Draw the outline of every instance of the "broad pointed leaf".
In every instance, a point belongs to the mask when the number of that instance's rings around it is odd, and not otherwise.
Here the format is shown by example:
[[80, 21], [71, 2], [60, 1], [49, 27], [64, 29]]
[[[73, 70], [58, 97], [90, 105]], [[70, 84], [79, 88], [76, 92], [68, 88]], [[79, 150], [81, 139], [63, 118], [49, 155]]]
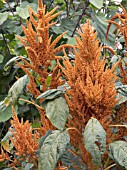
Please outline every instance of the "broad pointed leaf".
[[123, 141], [116, 141], [112, 143], [110, 143], [109, 148], [109, 156], [118, 164], [124, 168], [127, 169], [127, 142]]
[[55, 131], [51, 131], [53, 132], [45, 139], [41, 148], [40, 153], [38, 164], [38, 170], [43, 170], [41, 169], [48, 170], [55, 170], [57, 162], [62, 155], [66, 149], [67, 144], [71, 141], [70, 140], [68, 132], [66, 131], [60, 132], [62, 131], [56, 130]]
[[26, 75], [22, 77], [17, 80], [10, 89], [8, 93], [8, 95], [4, 100], [0, 102], [0, 122], [3, 122], [11, 118], [12, 116], [12, 110], [11, 108], [12, 104], [15, 105], [17, 100], [18, 100], [19, 95], [22, 94], [24, 87], [28, 84], [29, 80], [27, 75]]
[[86, 149], [92, 156], [93, 163], [97, 165], [98, 166], [100, 165], [101, 161], [101, 156], [106, 150], [106, 133], [102, 126], [97, 119], [93, 118], [91, 118], [88, 122], [85, 128], [84, 135], [84, 144]]
[[69, 109], [65, 99], [62, 97], [57, 97], [59, 98], [55, 98], [55, 99], [48, 102], [47, 101], [46, 111], [46, 115], [54, 126], [60, 130], [64, 130], [63, 129], [66, 123], [67, 119], [69, 115]]
[[6, 121], [11, 118], [13, 114], [12, 113], [12, 108], [10, 106], [6, 106], [5, 102], [3, 101], [1, 101], [0, 104], [0, 122], [2, 122]]

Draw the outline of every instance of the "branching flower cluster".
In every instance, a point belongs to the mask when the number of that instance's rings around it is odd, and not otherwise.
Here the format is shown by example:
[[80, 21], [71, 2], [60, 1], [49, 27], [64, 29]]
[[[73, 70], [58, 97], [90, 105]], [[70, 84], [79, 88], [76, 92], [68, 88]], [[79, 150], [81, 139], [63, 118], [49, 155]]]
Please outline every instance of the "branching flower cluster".
[[[80, 32], [78, 29], [78, 36], [75, 37], [76, 41], [76, 45], [74, 46], [64, 44], [57, 47], [58, 41], [68, 32], [65, 32], [60, 35], [53, 41], [53, 37], [49, 35], [49, 29], [55, 24], [54, 20], [61, 12], [55, 13], [57, 7], [50, 12], [46, 12], [46, 6], [42, 4], [42, 0], [38, 0], [38, 12], [36, 13], [29, 7], [28, 9], [30, 18], [26, 23], [26, 27], [22, 26], [25, 37], [16, 36], [23, 44], [28, 55], [28, 60], [21, 58], [23, 65], [19, 62], [18, 64], [23, 71], [28, 75], [30, 80], [27, 86], [30, 93], [36, 98], [43, 92], [45, 92], [50, 89], [57, 89], [57, 87], [67, 82], [70, 88], [65, 88], [65, 98], [69, 108], [69, 115], [63, 129], [69, 130], [70, 140], [71, 138], [71, 144], [75, 147], [90, 170], [98, 168], [93, 165], [91, 155], [85, 148], [83, 144], [84, 140], [82, 135], [87, 124], [91, 117], [97, 119], [104, 128], [107, 134], [107, 145], [115, 139], [120, 139], [124, 132], [118, 133], [112, 136], [111, 128], [107, 127], [111, 124], [115, 123], [113, 116], [113, 111], [118, 101], [116, 98], [117, 94], [115, 83], [118, 78], [115, 71], [116, 67], [120, 66], [123, 84], [127, 84], [127, 71], [123, 69], [123, 65], [118, 62], [110, 68], [105, 64], [105, 58], [101, 56], [102, 47], [99, 40], [97, 37], [97, 32], [90, 24], [89, 19], [86, 24], [82, 25]], [[38, 158], [36, 152], [39, 148], [39, 141], [42, 136], [44, 137], [42, 141], [45, 142], [44, 145], [51, 142], [52, 147], [47, 149], [52, 151], [54, 145], [58, 144], [56, 148], [64, 150], [65, 146], [55, 140], [53, 145], [47, 133], [54, 130], [54, 135], [52, 132], [52, 136], [57, 134], [58, 141], [60, 141], [60, 136], [61, 132], [57, 131], [57, 127], [53, 123], [54, 116], [50, 122], [50, 118], [46, 114], [46, 110], [39, 105], [35, 104], [41, 116], [41, 126], [35, 130], [33, 130], [29, 121], [23, 122], [23, 118], [20, 122], [14, 108], [12, 108], [13, 118], [10, 125], [14, 128], [9, 131], [13, 134], [10, 140], [14, 147], [14, 158], [11, 160], [8, 153], [5, 153], [3, 149], [1, 149], [0, 161], [8, 161], [8, 166], [17, 169], [17, 166], [22, 166], [21, 162], [25, 160], [30, 163], [32, 162], [37, 169], [38, 165]], [[126, 48], [127, 46], [127, 28], [126, 24], [127, 20], [127, 12], [123, 9], [123, 14], [117, 14], [111, 18], [107, 31], [107, 35], [110, 28], [111, 24], [115, 24], [117, 26], [118, 34], [122, 33], [124, 37]], [[118, 123], [122, 123], [123, 119], [127, 119], [126, 115], [121, 113], [127, 111], [125, 105], [122, 105], [122, 111], [116, 111]], [[66, 49], [72, 48], [75, 59], [70, 62]], [[56, 61], [56, 65], [52, 71], [48, 69], [54, 59]], [[50, 74], [51, 80], [50, 85], [47, 85], [47, 79]], [[121, 24], [119, 24], [114, 21], [116, 18], [120, 18]], [[105, 163], [104, 158], [108, 157], [107, 151], [106, 153], [102, 158]], [[58, 56], [59, 52], [63, 52], [64, 56]], [[62, 169], [61, 161], [57, 169]], [[101, 148], [100, 143], [96, 141], [96, 145]], [[76, 151], [72, 153], [78, 157]], [[40, 89], [37, 88], [37, 82], [40, 86]], [[115, 54], [113, 50], [109, 48], [112, 53]], [[53, 159], [57, 161], [57, 156]], [[123, 117], [122, 122], [121, 119], [121, 114]], [[68, 167], [64, 166], [62, 167], [66, 169]], [[127, 63], [124, 64], [127, 68]], [[39, 101], [41, 103], [43, 99]]]

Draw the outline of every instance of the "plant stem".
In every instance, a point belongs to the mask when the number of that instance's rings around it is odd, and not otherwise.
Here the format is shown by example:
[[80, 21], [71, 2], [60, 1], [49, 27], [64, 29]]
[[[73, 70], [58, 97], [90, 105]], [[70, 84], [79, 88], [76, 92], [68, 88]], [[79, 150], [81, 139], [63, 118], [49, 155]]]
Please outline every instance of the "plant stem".
[[52, 0], [49, 7], [48, 7], [49, 9], [52, 5], [54, 1], [55, 0]]
[[89, 0], [87, 0], [84, 8], [81, 15], [79, 17], [76, 25], [74, 30], [72, 34], [72, 38], [74, 35], [76, 30], [79, 25], [80, 21], [85, 13], [86, 10], [88, 6], [89, 2]]
[[69, 5], [68, 0], [64, 0], [66, 4], [66, 8], [67, 18], [69, 17]]
[[38, 108], [42, 110], [45, 110], [43, 108], [33, 102], [31, 102], [31, 101], [20, 98], [18, 99], [25, 102], [26, 102], [30, 104], [32, 104]]
[[74, 127], [70, 127], [72, 128], [68, 128], [65, 130], [76, 130], [82, 137], [82, 135], [79, 130]]
[[115, 164], [113, 164], [111, 165], [105, 169], [103, 170], [107, 170], [117, 165]]
[[12, 9], [10, 5], [8, 0], [6, 1], [12, 14], [14, 16], [13, 10]]
[[1, 30], [3, 38], [3, 39], [5, 43], [5, 46], [9, 55], [11, 56], [10, 52], [6, 39], [4, 35], [4, 33], [1, 27], [2, 32]]
[[111, 127], [123, 127], [127, 128], [127, 125], [108, 125]]

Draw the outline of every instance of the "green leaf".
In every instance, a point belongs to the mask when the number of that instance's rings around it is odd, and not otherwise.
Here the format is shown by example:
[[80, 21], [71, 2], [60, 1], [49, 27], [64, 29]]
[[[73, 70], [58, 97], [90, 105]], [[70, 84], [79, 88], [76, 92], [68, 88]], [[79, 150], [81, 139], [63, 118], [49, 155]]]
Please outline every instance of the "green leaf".
[[10, 89], [8, 93], [8, 95], [5, 101], [6, 102], [7, 101], [15, 105], [15, 103], [16, 103], [18, 98], [21, 93], [22, 95], [23, 90], [28, 83], [29, 81], [29, 77], [26, 75], [22, 77], [17, 80]]
[[9, 130], [1, 141], [2, 142], [9, 141], [11, 139], [9, 138], [13, 136], [13, 135]]
[[114, 25], [112, 29], [110, 29], [108, 36], [108, 42], [106, 39], [106, 35], [108, 23], [106, 22], [107, 18], [101, 13], [96, 14], [95, 12], [92, 12], [91, 17], [92, 15], [93, 25], [96, 29], [99, 39], [104, 43], [110, 46], [114, 47], [115, 43], [115, 36], [116, 35], [112, 34], [112, 30], [115, 29]]
[[111, 143], [110, 142], [109, 149], [109, 156], [118, 164], [124, 168], [127, 169], [127, 142], [123, 141], [116, 141]]
[[[19, 27], [20, 23], [21, 22], [10, 19], [8, 19], [3, 23], [2, 28], [3, 30], [9, 32], [10, 34], [14, 33], [18, 35], [22, 33], [22, 29], [20, 25]], [[14, 27], [14, 25], [15, 25], [15, 26]]]
[[29, 17], [28, 6], [29, 6], [35, 11], [37, 11], [37, 4], [35, 3], [29, 3], [26, 1], [23, 2], [21, 7], [17, 6], [16, 9], [17, 12], [21, 18], [26, 19]]
[[47, 132], [46, 130], [46, 134], [40, 138], [39, 145], [40, 149], [41, 148], [45, 140], [53, 131], [52, 130], [48, 130]]
[[41, 123], [37, 122], [33, 122], [35, 123], [32, 123], [32, 128], [37, 128], [41, 126]]
[[4, 100], [0, 102], [0, 122], [6, 121], [7, 120], [11, 118], [12, 116], [12, 111], [11, 107], [12, 105], [16, 105], [16, 103], [20, 94], [22, 94], [24, 87], [28, 84], [29, 80], [28, 76], [26, 75], [22, 77], [17, 80], [10, 89], [7, 96]]
[[69, 35], [65, 34], [63, 37], [68, 39], [66, 43], [68, 44], [75, 45], [76, 45], [76, 41], [75, 37], [70, 37]]
[[65, 99], [62, 97], [57, 97], [59, 98], [55, 98], [55, 99], [48, 102], [47, 101], [46, 110], [46, 115], [49, 119], [50, 121], [57, 129], [62, 130], [63, 130], [64, 126], [65, 126], [67, 119], [69, 115], [69, 109]]
[[121, 104], [127, 101], [127, 85], [124, 85], [120, 82], [116, 82], [115, 85], [116, 89], [118, 93], [117, 95], [117, 99], [119, 99], [121, 100], [118, 100], [118, 104]]
[[7, 107], [4, 102], [5, 101], [1, 101], [0, 104], [0, 122], [3, 122], [11, 118], [13, 114], [12, 115], [12, 111], [11, 107]]
[[59, 96], [62, 95], [63, 95], [63, 91], [61, 90], [55, 89], [51, 89], [53, 90], [48, 90], [37, 97], [37, 99], [41, 99], [42, 98], [46, 100], [50, 100], [54, 99]]
[[56, 131], [52, 131], [50, 135], [45, 139], [41, 148], [40, 153], [38, 164], [38, 170], [43, 170], [41, 169], [48, 170], [55, 170], [57, 162], [59, 159], [63, 154], [66, 149], [67, 145], [70, 141], [69, 135], [67, 131], [62, 131], [62, 132], [58, 130], [54, 130]]
[[0, 63], [2, 63], [4, 58], [3, 55], [0, 54]]
[[87, 166], [85, 165], [80, 155], [74, 153], [77, 151], [70, 145], [68, 144], [67, 148], [62, 157], [62, 158], [59, 160], [63, 163], [61, 164], [70, 168], [67, 170], [77, 170], [73, 167], [77, 167], [77, 169], [84, 170], [88, 170]]
[[60, 27], [61, 31], [63, 32], [68, 30], [68, 33], [66, 33], [70, 36], [72, 36], [72, 32], [74, 31], [75, 26], [75, 22], [72, 20], [68, 18], [63, 18], [65, 19], [62, 19]]
[[[13, 63], [19, 60], [20, 60], [22, 59], [18, 56], [11, 58], [6, 64], [4, 67], [4, 71], [7, 71]], [[21, 57], [24, 58], [26, 57]]]
[[17, 12], [21, 18], [26, 19], [29, 17], [28, 9], [27, 5], [25, 8], [22, 8], [18, 6], [17, 5], [16, 10]]
[[1, 26], [4, 22], [5, 21], [6, 21], [8, 17], [8, 13], [6, 12], [2, 13], [0, 13], [0, 24]]
[[99, 9], [102, 8], [103, 4], [103, 0], [90, 0], [90, 3], [95, 6], [95, 7]]
[[2, 0], [0, 0], [0, 8], [2, 8], [4, 4]]
[[50, 76], [49, 74], [46, 80], [46, 84], [49, 88], [51, 83], [52, 78], [51, 74]]
[[101, 163], [101, 156], [106, 150], [106, 133], [102, 126], [97, 119], [93, 118], [91, 118], [88, 122], [85, 128], [84, 133], [84, 144], [86, 149], [92, 156], [93, 163], [97, 165], [98, 167]]
[[[7, 106], [4, 101], [1, 101], [0, 104], [0, 122], [4, 122], [10, 119], [11, 118], [13, 114], [12, 115], [12, 110], [11, 106]], [[18, 109], [17, 108], [15, 105], [16, 108], [14, 109]]]

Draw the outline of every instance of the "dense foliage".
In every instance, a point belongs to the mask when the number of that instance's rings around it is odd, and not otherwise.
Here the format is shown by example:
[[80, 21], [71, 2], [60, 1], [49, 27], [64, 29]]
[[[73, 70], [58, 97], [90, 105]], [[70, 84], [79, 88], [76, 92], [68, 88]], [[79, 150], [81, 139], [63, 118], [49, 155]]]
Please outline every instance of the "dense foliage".
[[42, 0], [30, 0], [26, 1], [18, 0], [12, 1], [6, 0], [0, 0], [0, 138], [1, 142], [0, 151], [0, 169], [7, 170], [37, 170], [101, 170], [116, 170], [127, 169], [127, 69], [127, 13], [126, 8], [127, 4], [126, 0], [122, 0], [121, 5], [114, 0], [79, 0]]

